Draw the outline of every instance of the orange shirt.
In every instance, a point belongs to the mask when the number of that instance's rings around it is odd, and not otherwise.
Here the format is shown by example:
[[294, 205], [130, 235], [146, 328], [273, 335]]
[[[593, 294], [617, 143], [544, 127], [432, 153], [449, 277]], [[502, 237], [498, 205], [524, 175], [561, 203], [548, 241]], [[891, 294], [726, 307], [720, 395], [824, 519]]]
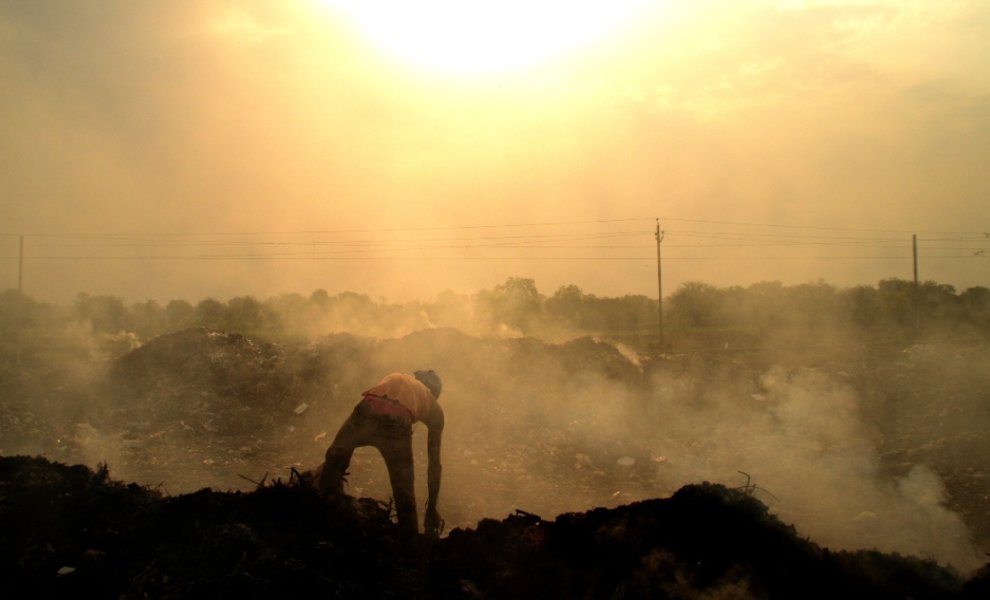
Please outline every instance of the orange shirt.
[[420, 421], [426, 416], [435, 400], [430, 391], [424, 384], [411, 375], [400, 373], [392, 373], [384, 377], [378, 384], [363, 392], [363, 396], [376, 396], [393, 400], [411, 412], [413, 422]]

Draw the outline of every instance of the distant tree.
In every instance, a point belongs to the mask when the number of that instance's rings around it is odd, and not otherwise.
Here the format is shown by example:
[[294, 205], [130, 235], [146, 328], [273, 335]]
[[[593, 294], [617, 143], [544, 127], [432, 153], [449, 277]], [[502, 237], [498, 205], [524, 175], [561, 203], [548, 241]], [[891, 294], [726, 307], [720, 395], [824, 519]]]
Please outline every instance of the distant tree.
[[128, 325], [127, 329], [137, 335], [140, 339], [147, 340], [164, 332], [166, 328], [166, 316], [165, 309], [154, 300], [149, 300], [145, 302], [132, 304], [127, 309], [126, 321]]
[[224, 330], [226, 326], [226, 309], [224, 305], [215, 299], [207, 298], [197, 304], [195, 310], [195, 321], [200, 326], [218, 330]]
[[314, 312], [324, 312], [325, 303], [314, 302], [311, 296], [307, 298], [298, 293], [287, 293], [268, 299], [265, 303], [268, 309], [279, 315], [281, 319], [292, 315], [296, 315], [302, 318], [307, 318], [307, 313]]
[[327, 307], [332, 322], [339, 329], [358, 331], [378, 330], [380, 326], [380, 317], [376, 304], [368, 295], [345, 291], [330, 298]]
[[81, 292], [77, 297], [74, 304], [76, 318], [90, 323], [94, 332], [105, 333], [117, 333], [126, 329], [126, 322], [127, 310], [124, 305], [122, 298], [105, 295], [91, 296]]
[[742, 301], [732, 307], [735, 318], [735, 324], [757, 328], [764, 331], [778, 328], [786, 322], [786, 316], [788, 305], [785, 289], [782, 283], [778, 281], [765, 281], [753, 284], [746, 288], [744, 293], [740, 294]]
[[547, 314], [577, 328], [588, 329], [590, 325], [586, 308], [586, 297], [578, 286], [572, 284], [560, 287], [545, 303], [545, 309]]
[[981, 286], [968, 288], [959, 296], [959, 300], [962, 310], [963, 317], [966, 321], [985, 329], [990, 329], [990, 289]]
[[700, 327], [719, 325], [725, 325], [722, 293], [714, 286], [700, 282], [686, 282], [670, 296], [669, 303], [672, 320], [689, 326]]
[[594, 303], [603, 331], [614, 332], [632, 332], [655, 329], [658, 324], [657, 301], [644, 295], [628, 295], [616, 298], [596, 298]]
[[835, 287], [820, 280], [815, 283], [802, 284], [785, 290], [786, 317], [789, 322], [796, 325], [821, 327], [837, 323], [840, 317], [840, 311], [837, 298], [837, 291]]
[[312, 292], [309, 298], [309, 302], [319, 307], [324, 311], [331, 303], [330, 297], [326, 290], [321, 288]]
[[443, 327], [455, 327], [467, 331], [471, 331], [475, 329], [473, 304], [470, 296], [457, 293], [448, 289], [438, 294], [435, 301], [423, 307], [427, 315], [434, 326]]
[[264, 332], [270, 333], [278, 328], [278, 317], [274, 310], [260, 302], [252, 296], [234, 297], [228, 301], [224, 323], [224, 328], [228, 331], [252, 334], [256, 334]]
[[895, 278], [881, 280], [878, 284], [878, 307], [881, 318], [894, 325], [901, 326], [910, 326], [914, 320], [914, 311], [916, 292], [913, 282]]
[[478, 294], [479, 304], [494, 325], [504, 324], [519, 330], [524, 333], [529, 333], [533, 324], [543, 316], [542, 299], [536, 287], [534, 280], [520, 277], [510, 277], [504, 283], [496, 285], [492, 291], [484, 290]]
[[164, 310], [165, 328], [168, 331], [179, 331], [193, 327], [196, 323], [196, 311], [190, 303], [184, 300], [171, 300], [166, 306]]
[[36, 301], [17, 290], [6, 290], [0, 294], [0, 348], [4, 348], [0, 358], [17, 354], [18, 348], [28, 340], [37, 341], [46, 337], [55, 329], [62, 325], [62, 320], [52, 306]]
[[376, 307], [376, 303], [368, 295], [347, 291], [338, 294], [330, 299], [329, 306], [337, 313], [359, 318], [362, 316], [372, 317]]
[[858, 286], [842, 291], [839, 295], [839, 300], [842, 311], [847, 315], [847, 319], [854, 325], [863, 328], [869, 328], [878, 324], [881, 316], [879, 294], [877, 289], [871, 286]]
[[284, 342], [293, 341], [302, 341], [322, 330], [327, 311], [324, 303], [313, 302], [313, 295], [307, 297], [297, 293], [288, 293], [269, 298], [263, 302], [263, 310], [268, 316], [269, 321], [266, 326], [269, 330], [265, 336], [271, 339]]
[[963, 312], [961, 304], [953, 286], [932, 281], [925, 281], [918, 286], [917, 293], [917, 304], [918, 316], [921, 321], [930, 323], [935, 322], [944, 324], [948, 322], [960, 320]]
[[0, 293], [0, 332], [5, 332], [34, 324], [40, 316], [40, 305], [28, 296], [16, 290], [11, 289]]

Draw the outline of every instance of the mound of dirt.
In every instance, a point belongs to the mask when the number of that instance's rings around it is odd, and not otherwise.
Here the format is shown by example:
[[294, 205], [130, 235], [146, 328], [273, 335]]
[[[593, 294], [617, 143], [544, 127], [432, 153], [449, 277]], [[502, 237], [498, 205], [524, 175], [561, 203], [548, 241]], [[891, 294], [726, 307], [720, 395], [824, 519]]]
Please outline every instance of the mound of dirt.
[[869, 597], [874, 598], [976, 598], [987, 589], [990, 572], [986, 569], [965, 585], [955, 574], [931, 562], [873, 552], [833, 553], [799, 537], [750, 495], [711, 484], [686, 486], [669, 499], [645, 501], [613, 509], [563, 515], [551, 522], [521, 511], [502, 521], [483, 520], [476, 529], [458, 529], [442, 540], [399, 540], [387, 507], [368, 499], [329, 502], [304, 485], [273, 484], [249, 493], [221, 493], [208, 490], [167, 498], [141, 487], [111, 481], [105, 468], [94, 472], [37, 458], [1, 457], [0, 466], [0, 594], [4, 597], [220, 598], [327, 597], [352, 598], [572, 598], [576, 597], [665, 598], [712, 597], [793, 598]]
[[260, 343], [236, 333], [224, 333], [202, 328], [197, 328], [160, 336], [120, 357], [110, 368], [108, 383], [115, 397], [119, 398], [118, 407], [140, 411], [146, 419], [165, 420], [205, 411], [225, 417], [216, 421], [232, 432], [254, 427], [264, 422], [267, 415], [288, 413], [294, 400], [288, 393], [290, 383], [282, 366], [284, 352], [281, 347], [268, 343]]
[[398, 590], [402, 579], [401, 566], [392, 562], [400, 554], [387, 508], [371, 500], [328, 505], [308, 487], [275, 484], [250, 493], [219, 493], [208, 490], [167, 498], [145, 488], [109, 481], [106, 469], [94, 473], [81, 465], [71, 467], [38, 458], [0, 457], [0, 527], [5, 532], [0, 550], [0, 597], [186, 598], [191, 597], [232, 598], [301, 597], [316, 590], [325, 597], [388, 597]]

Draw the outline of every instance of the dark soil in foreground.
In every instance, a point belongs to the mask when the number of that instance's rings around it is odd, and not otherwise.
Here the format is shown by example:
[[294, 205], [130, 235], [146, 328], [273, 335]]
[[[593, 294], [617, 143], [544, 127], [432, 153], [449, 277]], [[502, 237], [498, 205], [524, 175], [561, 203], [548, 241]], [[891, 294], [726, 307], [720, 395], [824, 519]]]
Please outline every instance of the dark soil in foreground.
[[329, 503], [304, 484], [273, 483], [251, 492], [198, 492], [169, 498], [143, 487], [110, 481], [107, 471], [53, 463], [41, 458], [0, 457], [0, 596], [7, 598], [262, 598], [285, 597], [346, 598], [424, 597], [428, 598], [990, 598], [990, 570], [986, 566], [968, 581], [932, 562], [870, 551], [832, 552], [802, 538], [746, 493], [707, 483], [683, 487], [670, 498], [643, 501], [611, 509], [561, 515], [551, 522], [521, 511], [501, 521], [485, 519], [475, 529], [455, 529], [443, 540], [399, 540], [386, 506], [368, 499]]

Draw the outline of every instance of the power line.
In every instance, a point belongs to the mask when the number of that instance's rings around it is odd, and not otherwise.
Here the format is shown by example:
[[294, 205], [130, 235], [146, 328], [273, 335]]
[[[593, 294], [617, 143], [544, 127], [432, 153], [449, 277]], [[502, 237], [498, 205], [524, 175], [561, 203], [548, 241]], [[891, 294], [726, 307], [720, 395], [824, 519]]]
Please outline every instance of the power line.
[[[536, 227], [557, 227], [583, 225], [595, 225], [653, 221], [656, 217], [631, 217], [627, 218], [587, 220], [458, 225], [427, 227], [401, 227], [279, 230], [231, 231], [213, 231], [160, 232], [151, 235], [166, 237], [201, 236], [225, 236], [294, 235], [329, 235], [363, 233], [390, 233], [470, 230]], [[664, 221], [706, 224], [739, 227], [756, 227], [813, 231], [880, 233], [903, 235], [917, 234], [924, 235], [963, 235], [990, 239], [990, 233], [983, 231], [902, 230], [893, 229], [802, 225], [722, 220], [693, 219], [661, 216]], [[15, 237], [22, 235], [33, 237], [64, 238], [126, 238], [141, 234], [121, 232], [101, 232], [80, 234], [66, 233], [28, 233], [0, 232], [0, 236]]]
[[985, 232], [967, 231], [936, 231], [914, 230], [895, 230], [889, 229], [819, 226], [812, 226], [747, 222], [692, 219], [687, 219], [661, 216], [660, 218], [669, 221], [726, 225], [793, 229], [806, 230], [837, 231], [851, 231], [908, 235], [916, 233], [943, 235], [989, 235]]
[[[99, 260], [144, 261], [253, 260], [290, 260], [313, 261], [352, 260], [463, 260], [467, 261], [504, 260], [556, 260], [655, 261], [655, 256], [444, 256], [408, 255], [373, 256], [347, 255], [323, 255], [311, 256], [300, 253], [292, 254], [275, 254], [205, 255], [53, 255], [27, 256], [24, 260]], [[904, 255], [802, 255], [784, 256], [710, 255], [708, 256], [664, 256], [665, 261], [690, 261], [713, 260], [745, 261], [758, 260], [796, 260], [800, 261], [821, 260], [906, 260], [911, 257]], [[959, 255], [926, 255], [924, 259], [985, 259], [986, 255], [979, 253]], [[5, 255], [0, 258], [6, 260], [19, 258], [13, 255]]]
[[[270, 235], [318, 235], [352, 233], [385, 233], [441, 231], [528, 227], [559, 226], [618, 223], [652, 220], [652, 217], [634, 217], [630, 218], [571, 221], [491, 224], [463, 225], [431, 227], [382, 228], [362, 228], [319, 230], [280, 230], [237, 232], [228, 231], [210, 232], [163, 232], [153, 234], [166, 237], [178, 237], [190, 235], [215, 236]], [[121, 233], [103, 233], [81, 234], [55, 233], [26, 233], [22, 235], [34, 237], [126, 237], [133, 234]], [[1, 236], [15, 236], [23, 234], [1, 232]]]
[[[620, 219], [471, 225], [436, 227], [251, 232], [195, 233], [36, 234], [43, 242], [33, 244], [33, 255], [21, 257], [30, 261], [352, 261], [644, 261], [654, 259], [635, 252], [646, 249], [653, 230], [624, 228], [616, 230], [594, 226], [625, 224], [647, 220], [639, 217]], [[666, 229], [667, 261], [762, 261], [907, 260], [907, 245], [904, 238], [890, 237], [896, 230], [805, 226], [671, 218], [670, 221], [736, 227], [755, 227], [795, 230], [790, 232], [695, 229]], [[990, 234], [971, 232], [927, 232], [934, 237], [918, 239], [926, 245], [925, 260], [960, 260], [986, 257], [990, 252]], [[794, 250], [802, 248], [848, 248], [851, 253], [827, 256], [803, 254]], [[787, 254], [749, 255], [747, 249], [787, 249]], [[861, 254], [854, 251], [866, 249], [900, 251], [896, 254]], [[549, 231], [519, 231], [526, 227], [557, 229]], [[718, 253], [718, 249], [734, 249], [740, 252], [729, 254]], [[464, 232], [464, 235], [435, 235], [439, 232]], [[693, 250], [708, 252], [703, 255], [691, 255]], [[821, 232], [847, 232], [844, 236]], [[408, 234], [397, 239], [392, 233]], [[870, 235], [851, 235], [856, 232]]]

